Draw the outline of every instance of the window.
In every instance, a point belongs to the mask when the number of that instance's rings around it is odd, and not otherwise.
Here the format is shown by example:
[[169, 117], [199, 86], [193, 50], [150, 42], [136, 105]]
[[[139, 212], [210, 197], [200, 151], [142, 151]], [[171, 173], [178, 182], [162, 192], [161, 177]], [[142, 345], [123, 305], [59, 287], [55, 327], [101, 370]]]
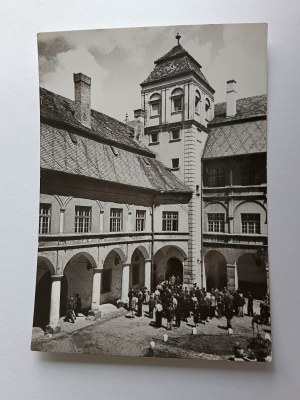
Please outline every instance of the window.
[[91, 213], [91, 207], [79, 206], [75, 206], [75, 233], [86, 233], [90, 231]]
[[225, 186], [225, 170], [222, 168], [211, 168], [209, 169], [208, 170], [208, 179], [207, 183], [209, 187], [220, 187]]
[[42, 203], [40, 204], [39, 223], [39, 234], [48, 234], [50, 233], [50, 229], [51, 209], [51, 205], [49, 204]]
[[183, 110], [183, 90], [179, 88], [178, 88], [174, 90], [173, 91], [171, 95], [172, 108], [172, 112], [179, 112]]
[[221, 213], [209, 213], [208, 216], [208, 231], [211, 232], [225, 232], [225, 214]]
[[201, 96], [199, 91], [197, 90], [196, 89], [195, 96], [195, 112], [198, 114], [200, 114], [200, 106]]
[[111, 291], [112, 279], [112, 269], [104, 269], [102, 270], [101, 285], [101, 293], [107, 293]]
[[176, 158], [172, 159], [172, 169], [178, 170], [179, 168], [179, 158]]
[[259, 234], [261, 233], [260, 226], [260, 214], [248, 213], [246, 214], [241, 214], [242, 229], [242, 233], [250, 233]]
[[111, 208], [110, 213], [110, 231], [113, 232], [118, 232], [122, 231], [123, 219], [123, 209]]
[[150, 142], [152, 143], [156, 143], [160, 142], [158, 140], [158, 132], [154, 132], [156, 133], [151, 133], [150, 136]]
[[179, 140], [180, 138], [180, 131], [179, 129], [175, 129], [171, 131], [171, 140]]
[[145, 230], [145, 226], [146, 212], [145, 210], [136, 210], [136, 231], [143, 231]]
[[250, 166], [248, 167], [243, 167], [242, 170], [242, 177], [241, 182], [242, 186], [253, 185], [259, 185], [261, 182], [260, 174], [259, 171], [254, 168]]
[[165, 231], [178, 231], [178, 212], [163, 211], [162, 226], [162, 230]]
[[208, 112], [211, 106], [210, 104], [210, 100], [207, 98], [206, 97], [205, 104], [205, 111]]
[[153, 94], [150, 98], [150, 115], [151, 117], [155, 117], [160, 115], [161, 103], [161, 96], [157, 93], [155, 94]]

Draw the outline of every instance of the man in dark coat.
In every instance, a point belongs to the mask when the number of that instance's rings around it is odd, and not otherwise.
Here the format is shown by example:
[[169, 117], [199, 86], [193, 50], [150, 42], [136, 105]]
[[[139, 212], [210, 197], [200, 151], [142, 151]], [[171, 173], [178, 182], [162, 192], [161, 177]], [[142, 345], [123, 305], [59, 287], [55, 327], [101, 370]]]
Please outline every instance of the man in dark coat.
[[172, 330], [172, 322], [174, 318], [174, 309], [172, 305], [172, 302], [169, 302], [167, 307], [166, 310], [167, 326], [167, 330]]
[[248, 292], [248, 297], [247, 312], [248, 316], [252, 316], [252, 317], [254, 316], [253, 307], [253, 297], [251, 293], [252, 292]]
[[153, 313], [155, 306], [155, 300], [153, 295], [151, 295], [149, 301], [149, 318], [153, 319], [151, 318], [153, 318]]
[[141, 290], [139, 290], [138, 295], [138, 317], [141, 317], [142, 316], [142, 312], [143, 298], [143, 294]]

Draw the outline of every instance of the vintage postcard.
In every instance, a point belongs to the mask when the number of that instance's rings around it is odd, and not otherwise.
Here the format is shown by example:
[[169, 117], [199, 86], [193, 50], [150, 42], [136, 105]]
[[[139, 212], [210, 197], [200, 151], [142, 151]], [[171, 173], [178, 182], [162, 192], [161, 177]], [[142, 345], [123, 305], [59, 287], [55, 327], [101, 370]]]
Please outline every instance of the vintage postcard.
[[166, 357], [242, 361], [272, 361], [268, 249], [267, 182], [267, 24], [233, 24], [229, 25], [180, 26], [45, 33], [38, 34], [40, 90], [40, 175], [39, 235], [32, 342], [31, 349], [37, 351], [100, 354], [119, 356]]

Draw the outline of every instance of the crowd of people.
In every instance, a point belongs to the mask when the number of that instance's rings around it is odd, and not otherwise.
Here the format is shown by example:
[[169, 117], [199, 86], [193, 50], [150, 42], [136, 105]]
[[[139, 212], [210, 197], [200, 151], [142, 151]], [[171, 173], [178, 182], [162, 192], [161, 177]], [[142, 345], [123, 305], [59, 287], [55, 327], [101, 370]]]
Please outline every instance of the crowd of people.
[[[242, 292], [238, 290], [228, 290], [226, 287], [219, 291], [216, 287], [208, 293], [204, 288], [200, 288], [195, 285], [189, 288], [177, 283], [170, 278], [170, 280], [161, 284], [157, 285], [155, 292], [152, 293], [145, 287], [141, 289], [131, 289], [128, 295], [128, 307], [131, 314], [131, 318], [135, 318], [137, 307], [137, 317], [142, 316], [142, 308], [143, 304], [147, 304], [149, 308], [148, 314], [150, 318], [155, 320], [155, 327], [159, 329], [162, 325], [162, 317], [166, 318], [168, 331], [173, 329], [173, 321], [175, 321], [175, 327], [179, 329], [182, 321], [188, 322], [188, 318], [192, 317], [193, 324], [196, 328], [199, 323], [204, 324], [215, 318], [219, 319], [225, 317], [227, 321], [227, 329], [232, 328], [231, 322], [233, 317], [244, 317], [244, 310], [246, 302]], [[268, 324], [270, 316], [268, 298], [265, 298], [260, 304], [261, 319], [262, 323]], [[253, 304], [253, 297], [250, 291], [247, 295], [247, 315], [254, 317]]]

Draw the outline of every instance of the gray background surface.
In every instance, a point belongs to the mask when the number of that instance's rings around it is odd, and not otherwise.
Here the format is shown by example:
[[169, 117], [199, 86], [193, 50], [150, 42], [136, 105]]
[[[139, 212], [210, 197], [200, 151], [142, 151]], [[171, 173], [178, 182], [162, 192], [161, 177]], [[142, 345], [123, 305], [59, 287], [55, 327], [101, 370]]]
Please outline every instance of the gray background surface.
[[[186, 399], [190, 398], [221, 399], [284, 399], [295, 400], [300, 398], [299, 357], [299, 288], [300, 274], [299, 261], [300, 243], [299, 236], [300, 138], [299, 119], [300, 111], [299, 48], [300, 26], [300, 2], [290, 0], [243, 0], [197, 1], [187, 0], [159, 1], [71, 0], [31, 1], [1, 0], [0, 31], [1, 64], [0, 83], [1, 146], [0, 243], [1, 252], [0, 275], [1, 314], [0, 319], [0, 397], [5, 400], [18, 399], [136, 399]], [[39, 122], [38, 73], [36, 39], [36, 32], [134, 26], [226, 23], [269, 22], [269, 132], [268, 164], [270, 257], [274, 359], [273, 365], [146, 359], [118, 359], [95, 356], [42, 354], [30, 352], [30, 343], [36, 266], [39, 190]]]

